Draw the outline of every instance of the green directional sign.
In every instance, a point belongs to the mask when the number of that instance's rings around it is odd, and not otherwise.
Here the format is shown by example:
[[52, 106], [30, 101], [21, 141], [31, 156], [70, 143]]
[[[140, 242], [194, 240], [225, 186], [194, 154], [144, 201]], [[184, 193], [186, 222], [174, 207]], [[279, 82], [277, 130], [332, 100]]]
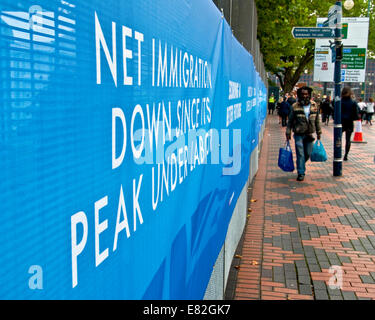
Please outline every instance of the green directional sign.
[[342, 64], [343, 69], [349, 69], [364, 70], [366, 66], [366, 48], [344, 48], [344, 53], [343, 57]]
[[333, 28], [321, 27], [294, 27], [292, 30], [292, 34], [294, 38], [301, 39], [308, 39], [327, 38], [335, 38], [335, 29]]
[[348, 38], [348, 23], [343, 23], [342, 26], [342, 38], [343, 40]]

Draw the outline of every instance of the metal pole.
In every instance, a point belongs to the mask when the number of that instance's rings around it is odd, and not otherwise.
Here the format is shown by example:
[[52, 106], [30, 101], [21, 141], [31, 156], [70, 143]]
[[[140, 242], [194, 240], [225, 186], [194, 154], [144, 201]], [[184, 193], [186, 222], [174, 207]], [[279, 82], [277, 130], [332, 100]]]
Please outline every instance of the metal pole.
[[[367, 17], [370, 17], [371, 1], [372, 0], [368, 0], [368, 4]], [[368, 101], [366, 95], [366, 77], [365, 75], [364, 90], [364, 101]], [[367, 69], [368, 68], [364, 69], [367, 70]]]
[[232, 30], [232, 0], [230, 0], [230, 26]]
[[335, 62], [335, 74], [334, 79], [335, 83], [334, 124], [334, 151], [333, 172], [333, 176], [342, 176], [342, 133], [341, 110], [341, 70], [342, 48], [342, 0], [340, 0], [335, 3], [339, 8], [337, 15], [336, 35], [335, 40], [336, 59]]
[[[365, 85], [366, 80], [365, 78], [365, 80], [362, 84], [362, 89], [361, 91], [363, 91], [363, 95], [362, 92], [361, 93], [361, 95], [364, 101], [365, 101], [366, 95], [366, 83]], [[366, 79], [366, 76], [365, 77]]]

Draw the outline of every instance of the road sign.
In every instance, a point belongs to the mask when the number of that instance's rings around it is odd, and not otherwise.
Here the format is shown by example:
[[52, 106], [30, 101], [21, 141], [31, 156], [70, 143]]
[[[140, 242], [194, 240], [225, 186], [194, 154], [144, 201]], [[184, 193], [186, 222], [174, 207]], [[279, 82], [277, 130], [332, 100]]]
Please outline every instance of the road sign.
[[[344, 17], [341, 22], [342, 26], [342, 38], [343, 48], [342, 69], [346, 71], [342, 76], [342, 81], [347, 83], [352, 82], [356, 83], [365, 81], [366, 71], [366, 50], [368, 46], [369, 22], [369, 17]], [[326, 54], [327, 48], [332, 47], [332, 40], [328, 39], [316, 39], [314, 66], [314, 82], [334, 82], [334, 63], [336, 59], [336, 52], [335, 47]], [[317, 27], [321, 27], [328, 18], [317, 18]], [[323, 62], [328, 62], [328, 70], [323, 66]]]
[[294, 27], [292, 30], [292, 34], [294, 38], [301, 39], [312, 39], [323, 38], [330, 39], [335, 38], [335, 29], [333, 28], [319, 27]]
[[341, 22], [339, 20], [342, 15], [342, 7], [337, 5], [334, 5], [330, 7], [328, 14], [328, 19], [323, 22], [323, 27], [333, 27], [337, 25], [337, 24]]
[[345, 48], [344, 51], [344, 57], [342, 61], [343, 66], [343, 69], [354, 69], [361, 70], [365, 69], [366, 65], [366, 49], [364, 48]]

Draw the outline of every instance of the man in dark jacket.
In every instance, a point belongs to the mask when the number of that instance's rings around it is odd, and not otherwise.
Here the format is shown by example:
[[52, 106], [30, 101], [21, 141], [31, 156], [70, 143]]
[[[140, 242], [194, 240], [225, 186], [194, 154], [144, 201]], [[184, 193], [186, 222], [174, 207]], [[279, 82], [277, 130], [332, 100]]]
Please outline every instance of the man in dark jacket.
[[341, 105], [342, 130], [342, 132], [345, 132], [346, 141], [345, 146], [345, 150], [344, 161], [348, 161], [348, 155], [351, 145], [351, 136], [354, 130], [354, 121], [360, 120], [359, 106], [352, 98], [352, 91], [349, 87], [345, 87], [342, 91], [341, 98], [342, 98]]
[[295, 99], [295, 95], [294, 92], [291, 92], [289, 95], [288, 99], [287, 100], [287, 101], [289, 104], [291, 106], [298, 101]]
[[328, 125], [330, 116], [333, 114], [333, 109], [330, 96], [326, 96], [323, 101], [320, 108], [322, 113], [322, 122]]
[[279, 113], [282, 119], [282, 127], [285, 127], [287, 124], [287, 119], [290, 112], [290, 109], [291, 107], [287, 101], [287, 97], [284, 97], [284, 99], [281, 103], [279, 109]]
[[291, 140], [291, 132], [294, 132], [295, 145], [297, 160], [296, 160], [298, 176], [296, 181], [303, 181], [305, 176], [306, 169], [305, 164], [310, 157], [315, 139], [312, 134], [316, 132], [318, 140], [320, 140], [322, 132], [320, 122], [320, 118], [319, 109], [315, 102], [311, 101], [312, 89], [306, 86], [298, 89], [297, 93], [298, 101], [292, 105], [286, 131], [286, 136], [287, 140]]

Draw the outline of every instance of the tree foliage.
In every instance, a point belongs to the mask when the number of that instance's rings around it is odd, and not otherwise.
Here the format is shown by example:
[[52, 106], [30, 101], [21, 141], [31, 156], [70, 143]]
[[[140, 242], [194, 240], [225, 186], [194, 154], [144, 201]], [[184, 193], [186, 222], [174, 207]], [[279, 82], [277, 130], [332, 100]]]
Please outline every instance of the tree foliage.
[[[335, 5], [335, 1], [310, 0], [255, 0], [258, 14], [258, 36], [264, 60], [266, 70], [274, 74], [279, 78], [283, 91], [287, 92], [291, 91], [305, 69], [312, 69], [313, 65], [315, 44], [315, 40], [298, 39], [294, 39], [291, 32], [293, 27], [316, 27], [316, 22], [318, 17], [327, 17], [330, 6]], [[367, 16], [368, 0], [354, 0], [355, 4], [354, 8], [349, 11], [343, 9], [343, 17], [354, 17]], [[373, 56], [375, 52], [375, 27], [374, 0], [373, 0], [370, 17], [369, 55]]]

